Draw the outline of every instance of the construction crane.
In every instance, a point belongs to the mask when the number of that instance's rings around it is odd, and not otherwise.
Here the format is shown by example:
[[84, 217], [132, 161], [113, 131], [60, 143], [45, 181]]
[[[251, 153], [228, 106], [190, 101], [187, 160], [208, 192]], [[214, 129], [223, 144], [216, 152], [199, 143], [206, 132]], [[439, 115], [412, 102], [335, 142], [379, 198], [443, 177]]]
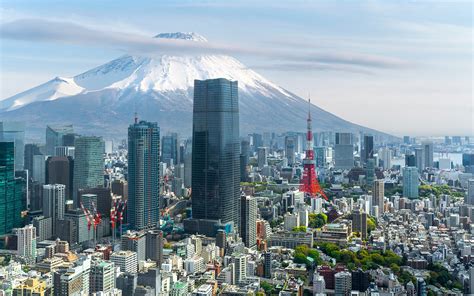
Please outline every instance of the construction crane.
[[81, 208], [86, 217], [88, 230], [88, 240], [90, 240], [90, 231], [92, 224], [91, 218], [89, 217], [91, 216], [89, 210], [85, 208], [82, 202], [81, 203]]

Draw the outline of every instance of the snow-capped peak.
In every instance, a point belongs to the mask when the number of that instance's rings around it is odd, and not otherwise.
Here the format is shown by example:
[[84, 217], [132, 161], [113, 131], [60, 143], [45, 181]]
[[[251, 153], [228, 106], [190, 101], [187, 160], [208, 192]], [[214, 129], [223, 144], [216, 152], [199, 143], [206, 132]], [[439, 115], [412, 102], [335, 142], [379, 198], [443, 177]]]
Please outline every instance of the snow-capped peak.
[[193, 32], [176, 32], [172, 33], [161, 33], [153, 37], [156, 38], [176, 39], [189, 40], [201, 42], [208, 42], [208, 40], [204, 37], [203, 36]]

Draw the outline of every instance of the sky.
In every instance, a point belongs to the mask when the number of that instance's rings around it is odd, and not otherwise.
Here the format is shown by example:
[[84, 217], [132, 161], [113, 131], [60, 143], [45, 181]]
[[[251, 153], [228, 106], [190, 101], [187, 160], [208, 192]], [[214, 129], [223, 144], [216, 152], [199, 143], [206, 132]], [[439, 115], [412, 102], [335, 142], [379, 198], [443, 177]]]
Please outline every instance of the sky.
[[[316, 1], [71, 1], [13, 1], [3, 0], [0, 5], [0, 100], [4, 99], [45, 82], [57, 76], [72, 77], [127, 53], [142, 54], [175, 52], [185, 54], [189, 52], [220, 52], [232, 55], [271, 81], [305, 98], [310, 94], [314, 104], [349, 121], [396, 135], [432, 136], [453, 135], [474, 135], [473, 56], [473, 1], [467, 1]], [[210, 42], [205, 45], [189, 45], [148, 39], [159, 32], [195, 32], [206, 37]]]

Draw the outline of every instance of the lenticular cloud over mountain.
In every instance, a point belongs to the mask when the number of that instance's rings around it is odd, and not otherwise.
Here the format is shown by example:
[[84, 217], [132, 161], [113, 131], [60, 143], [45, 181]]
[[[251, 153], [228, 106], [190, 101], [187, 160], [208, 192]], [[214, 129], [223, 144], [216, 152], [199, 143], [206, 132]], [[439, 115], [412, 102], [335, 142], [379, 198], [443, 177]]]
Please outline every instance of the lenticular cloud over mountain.
[[[112, 61], [71, 78], [57, 77], [43, 84], [6, 99], [0, 102], [0, 116], [8, 120], [23, 120], [42, 134], [45, 124], [72, 123], [78, 132], [87, 133], [100, 130], [101, 134], [112, 137], [121, 137], [136, 111], [140, 118], [158, 122], [162, 130], [173, 130], [190, 136], [192, 127], [193, 86], [195, 79], [225, 78], [238, 81], [241, 132], [266, 131], [302, 131], [305, 127], [305, 120], [308, 109], [307, 101], [278, 86], [247, 67], [236, 59], [227, 55], [157, 55], [153, 57], [146, 56], [124, 55]], [[351, 123], [312, 105], [315, 131], [336, 130], [356, 132], [361, 131], [379, 133]], [[207, 42], [206, 38], [195, 33], [177, 33], [160, 33], [153, 38], [181, 39], [190, 42]]]

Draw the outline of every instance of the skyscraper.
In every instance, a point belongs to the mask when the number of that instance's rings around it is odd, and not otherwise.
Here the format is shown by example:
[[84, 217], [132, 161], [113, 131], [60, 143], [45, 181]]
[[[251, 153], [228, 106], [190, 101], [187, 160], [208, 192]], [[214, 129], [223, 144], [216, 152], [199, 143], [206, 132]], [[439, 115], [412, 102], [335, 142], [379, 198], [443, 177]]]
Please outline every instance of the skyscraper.
[[238, 228], [240, 221], [239, 200], [240, 196], [239, 129], [239, 118], [238, 89], [237, 82], [224, 79], [195, 80], [194, 91], [192, 167], [192, 219], [187, 221], [185, 228], [192, 232], [197, 232], [210, 235], [215, 235], [216, 229], [216, 224], [224, 224], [228, 227], [232, 226]]
[[178, 137], [177, 133], [170, 133], [170, 134], [162, 137], [162, 141], [161, 146], [162, 146], [161, 161], [166, 163], [169, 165], [175, 164], [179, 163], [179, 152]]
[[160, 147], [160, 130], [157, 123], [142, 121], [135, 119], [135, 123], [129, 126], [128, 131], [128, 212], [128, 221], [132, 229], [140, 230], [157, 226], [159, 219], [159, 184], [160, 174], [159, 169], [160, 161], [159, 157]]
[[24, 149], [25, 127], [23, 122], [0, 122], [0, 142], [14, 142], [14, 166], [15, 170], [23, 170], [24, 166]]
[[404, 167], [403, 170], [403, 195], [404, 197], [413, 198], [418, 198], [419, 177], [417, 168], [413, 167]]
[[14, 229], [14, 231], [17, 237], [18, 241], [17, 251], [19, 256], [25, 259], [28, 264], [34, 264], [36, 260], [36, 228], [32, 225], [28, 225], [22, 228], [18, 228]]
[[61, 184], [65, 185], [65, 195], [68, 199], [72, 199], [73, 174], [74, 162], [72, 157], [55, 156], [53, 157], [49, 157], [46, 161], [46, 184]]
[[470, 205], [474, 205], [474, 179], [469, 179], [468, 182], [468, 187], [466, 199], [466, 203]]
[[115, 281], [114, 264], [115, 263], [97, 259], [92, 261], [90, 272], [90, 278], [89, 295], [93, 295], [93, 293], [103, 292], [105, 294], [112, 294], [113, 290], [115, 287]]
[[43, 186], [43, 217], [51, 217], [53, 221], [52, 226], [52, 232], [54, 236], [56, 234], [57, 224], [57, 220], [63, 220], [64, 218], [66, 204], [65, 193], [66, 189], [65, 185], [59, 184], [49, 184]]
[[422, 143], [424, 152], [424, 161], [425, 167], [429, 167], [429, 168], [433, 167], [433, 162], [434, 164], [433, 157], [434, 152], [433, 147], [433, 142], [429, 141], [427, 141]]
[[257, 236], [256, 231], [257, 207], [257, 202], [254, 197], [246, 196], [241, 196], [240, 208], [241, 210], [241, 224], [239, 230], [243, 241], [248, 248], [253, 248], [256, 244], [256, 240]]
[[371, 135], [364, 135], [364, 140], [362, 152], [362, 162], [365, 163], [366, 163], [368, 159], [373, 158], [374, 150], [374, 137]]
[[267, 157], [268, 152], [268, 148], [266, 147], [258, 147], [258, 168], [261, 169], [265, 166], [269, 165], [268, 164]]
[[14, 142], [0, 142], [0, 236], [11, 232], [13, 228], [18, 228], [23, 226], [23, 222], [21, 212], [26, 209], [26, 184], [25, 179], [15, 178], [14, 159]]
[[342, 271], [337, 273], [336, 273], [334, 277], [335, 283], [335, 295], [342, 296], [349, 296], [351, 295], [352, 283], [352, 274], [346, 271]]
[[415, 151], [415, 160], [416, 166], [419, 172], [421, 173], [425, 168], [426, 167], [425, 162], [425, 150], [421, 148], [416, 148]]
[[352, 133], [336, 133], [335, 152], [335, 168], [340, 169], [351, 169], [354, 165], [354, 156], [353, 154], [354, 150]]
[[104, 172], [104, 163], [103, 159], [104, 147], [104, 142], [101, 137], [87, 136], [77, 137], [75, 141], [75, 152], [73, 184], [74, 205], [78, 208], [77, 191], [80, 189], [100, 187], [103, 187], [104, 181], [103, 170]]
[[250, 146], [250, 145], [249, 141], [242, 141], [241, 144], [240, 164], [240, 174], [241, 182], [246, 182], [248, 178], [248, 170], [247, 172], [249, 162]]
[[164, 242], [165, 240], [163, 235], [163, 231], [159, 230], [151, 230], [146, 233], [146, 259], [150, 259], [156, 262], [157, 263], [157, 267], [160, 268], [162, 263], [163, 263], [163, 254]]
[[378, 206], [379, 214], [381, 215], [384, 211], [384, 180], [375, 180], [373, 184], [373, 194], [372, 192], [373, 197], [372, 206]]
[[366, 212], [362, 210], [357, 209], [353, 211], [352, 216], [352, 223], [353, 231], [355, 232], [359, 232], [361, 236], [362, 239], [367, 239], [367, 214]]
[[367, 186], [371, 187], [373, 185], [375, 178], [375, 159], [371, 158], [367, 160], [366, 165], [366, 180]]
[[28, 170], [29, 171], [29, 175], [31, 176], [33, 172], [33, 159], [34, 155], [41, 155], [40, 149], [38, 144], [27, 144], [25, 145], [24, 154], [24, 169]]
[[[72, 145], [67, 145], [72, 143], [66, 139], [63, 138], [67, 135], [70, 135], [74, 133], [72, 125], [54, 126], [49, 126], [49, 124], [46, 128], [46, 154], [49, 155], [54, 156], [56, 146], [74, 146]], [[66, 138], [70, 138], [70, 136]]]
[[295, 162], [295, 151], [296, 153], [295, 146], [296, 145], [295, 143], [296, 141], [295, 136], [290, 135], [285, 137], [285, 154], [288, 161], [288, 165], [291, 166], [293, 166]]

